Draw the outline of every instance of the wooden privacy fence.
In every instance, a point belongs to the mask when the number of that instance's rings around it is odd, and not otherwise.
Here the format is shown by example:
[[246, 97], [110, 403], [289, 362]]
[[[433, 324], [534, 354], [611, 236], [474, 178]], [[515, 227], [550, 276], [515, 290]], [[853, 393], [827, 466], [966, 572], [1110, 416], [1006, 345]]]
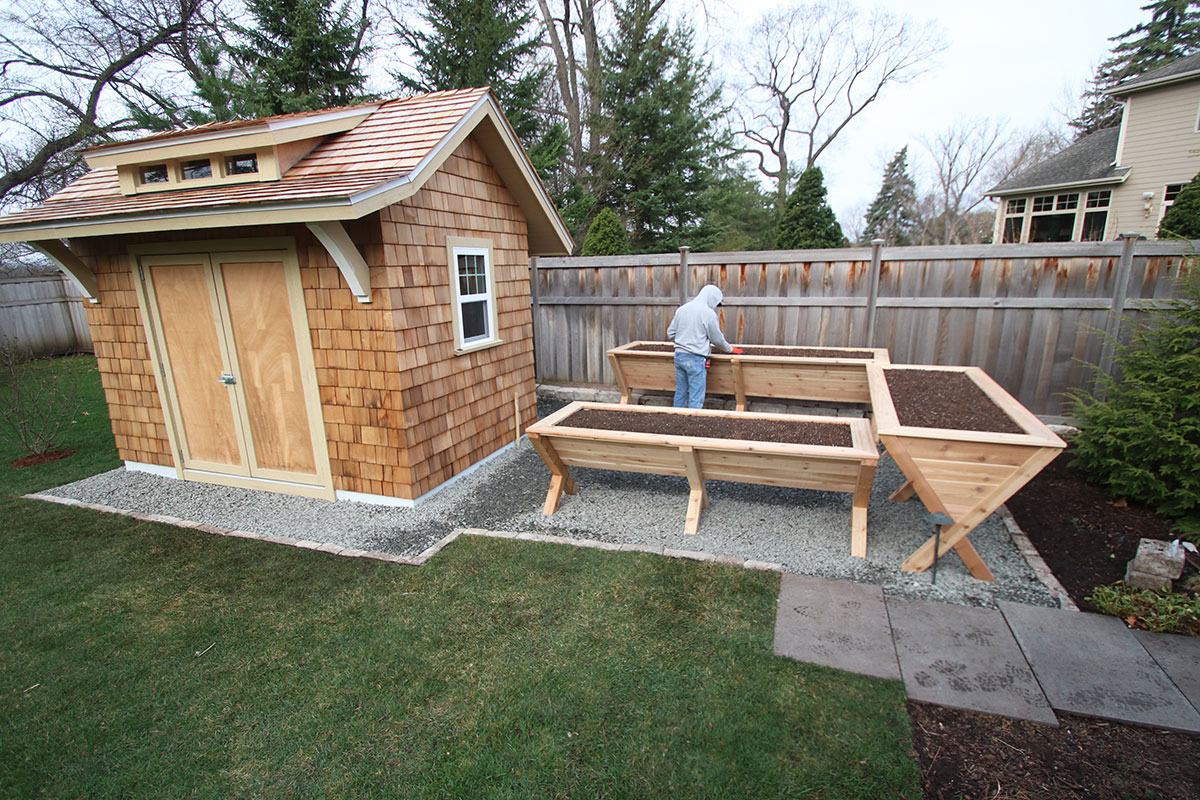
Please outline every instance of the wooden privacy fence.
[[74, 284], [62, 274], [0, 279], [0, 337], [16, 341], [19, 348], [26, 349], [36, 356], [93, 351], [92, 342], [82, 303]]
[[893, 363], [980, 366], [1033, 412], [1052, 418], [1064, 414], [1064, 392], [1073, 387], [1091, 387], [1093, 379], [1084, 362], [1112, 368], [1110, 337], [1129, 327], [1122, 321], [1139, 317], [1171, 295], [1181, 265], [1198, 244], [1139, 240], [1131, 235], [1114, 242], [916, 247], [881, 247], [794, 251], [656, 254], [635, 256], [536, 258], [531, 261], [537, 377], [543, 383], [604, 385], [614, 383], [605, 350], [632, 340], [663, 340], [675, 308], [709, 282], [726, 293], [720, 316], [727, 339], [744, 344], [886, 347]]

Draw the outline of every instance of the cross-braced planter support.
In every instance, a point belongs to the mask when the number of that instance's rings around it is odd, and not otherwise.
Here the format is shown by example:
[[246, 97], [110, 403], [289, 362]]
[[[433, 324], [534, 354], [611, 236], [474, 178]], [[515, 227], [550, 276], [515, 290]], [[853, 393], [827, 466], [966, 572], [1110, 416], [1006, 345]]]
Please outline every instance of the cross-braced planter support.
[[[975, 577], [990, 581], [995, 579], [966, 536], [1060, 453], [1066, 444], [979, 367], [888, 366], [875, 364], [867, 366], [877, 435], [908, 480], [890, 498], [903, 503], [916, 493], [931, 513], [945, 512], [954, 523], [942, 526], [940, 537], [931, 537], [901, 564], [904, 571], [923, 571], [933, 565], [935, 548], [939, 557], [954, 548]], [[966, 375], [983, 394], [961, 398], [964, 403], [992, 403], [1020, 432], [1005, 433], [920, 426], [920, 420], [908, 419], [902, 422], [886, 377], [904, 369]]]

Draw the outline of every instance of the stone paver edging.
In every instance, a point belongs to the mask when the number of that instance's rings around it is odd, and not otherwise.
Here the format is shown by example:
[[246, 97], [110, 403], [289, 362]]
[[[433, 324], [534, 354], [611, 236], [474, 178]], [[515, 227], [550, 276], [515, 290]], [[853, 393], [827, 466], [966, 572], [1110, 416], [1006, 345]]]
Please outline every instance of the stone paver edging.
[[1079, 611], [1078, 607], [1071, 598], [1061, 583], [1054, 575], [1024, 531], [1023, 531], [1006, 505], [1000, 505], [995, 514], [1001, 521], [1016, 547], [1029, 565], [1035, 576], [1058, 600], [1062, 610]]
[[740, 558], [733, 556], [636, 544], [619, 544], [595, 540], [579, 539], [532, 533], [497, 531], [474, 528], [457, 529], [436, 542], [416, 556], [407, 556], [343, 547], [333, 544], [220, 527], [165, 515], [140, 513], [100, 504], [87, 503], [63, 497], [34, 493], [24, 495], [24, 499], [39, 500], [74, 507], [126, 516], [137, 520], [171, 525], [222, 536], [258, 540], [347, 557], [367, 558], [410, 566], [420, 566], [462, 535], [467, 535], [566, 545], [611, 551], [644, 552], [674, 558], [698, 561], [707, 561], [756, 570], [783, 572], [782, 564]]

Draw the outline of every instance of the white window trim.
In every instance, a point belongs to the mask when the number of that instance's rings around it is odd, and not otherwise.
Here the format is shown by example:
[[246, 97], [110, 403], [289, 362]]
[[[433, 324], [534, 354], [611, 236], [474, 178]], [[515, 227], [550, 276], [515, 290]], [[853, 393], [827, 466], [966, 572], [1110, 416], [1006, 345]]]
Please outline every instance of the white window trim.
[[[448, 277], [452, 291], [452, 308], [455, 354], [460, 355], [495, 346], [504, 343], [499, 337], [495, 273], [492, 240], [462, 237], [447, 237]], [[483, 255], [487, 290], [486, 294], [462, 296], [459, 291], [458, 255]], [[486, 299], [488, 312], [487, 318], [488, 330], [486, 337], [464, 342], [461, 306], [464, 301]]]

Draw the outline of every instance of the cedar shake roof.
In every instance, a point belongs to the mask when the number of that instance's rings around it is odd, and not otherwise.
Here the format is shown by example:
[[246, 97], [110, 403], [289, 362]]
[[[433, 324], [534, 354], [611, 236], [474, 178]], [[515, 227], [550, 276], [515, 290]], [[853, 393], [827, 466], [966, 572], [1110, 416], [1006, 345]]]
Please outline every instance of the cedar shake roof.
[[1044, 188], [1055, 188], [1082, 183], [1117, 183], [1123, 180], [1130, 168], [1114, 166], [1120, 127], [1111, 127], [1089, 134], [1052, 156], [1013, 176], [988, 190], [986, 195], [999, 195], [1023, 192]]
[[1172, 83], [1200, 76], [1200, 52], [1174, 60], [1166, 65], [1127, 80], [1104, 92], [1111, 95], [1119, 96], [1166, 83]]
[[[0, 241], [32, 241], [127, 232], [205, 228], [222, 226], [356, 219], [414, 194], [467, 135], [474, 135], [528, 217], [530, 254], [568, 254], [573, 246], [568, 232], [489, 89], [484, 88], [438, 92], [373, 104], [379, 108], [350, 130], [329, 135], [274, 181], [236, 183], [127, 195], [121, 193], [116, 167], [96, 168], [35, 207], [0, 217]], [[266, 123], [351, 109], [337, 109], [245, 121], [221, 122], [88, 150], [89, 157], [139, 144], [171, 144], [173, 139], [258, 126]], [[147, 148], [147, 160], [154, 159], [153, 148]]]

